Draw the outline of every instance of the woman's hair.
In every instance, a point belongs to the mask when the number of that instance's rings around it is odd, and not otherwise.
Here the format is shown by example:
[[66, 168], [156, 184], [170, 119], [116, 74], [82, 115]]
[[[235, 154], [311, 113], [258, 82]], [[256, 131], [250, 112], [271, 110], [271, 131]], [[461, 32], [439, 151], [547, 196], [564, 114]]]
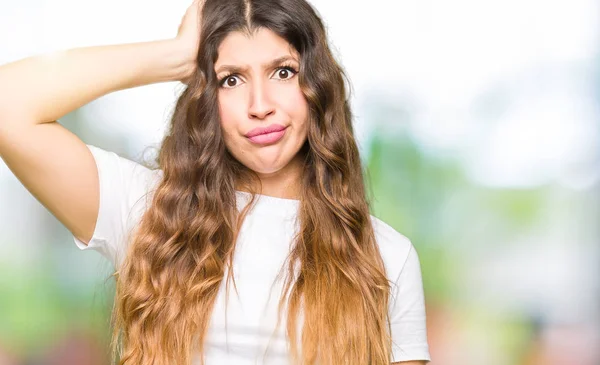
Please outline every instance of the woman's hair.
[[[352, 117], [346, 92], [344, 72], [332, 56], [321, 19], [305, 0], [207, 0], [202, 11], [200, 49], [197, 59], [198, 70], [177, 102], [169, 132], [162, 143], [157, 163], [164, 174], [155, 191], [150, 205], [132, 237], [127, 256], [115, 274], [117, 285], [113, 318], [113, 348], [121, 364], [146, 365], [189, 364], [195, 351], [201, 353], [217, 294], [227, 271], [226, 285], [232, 278], [232, 262], [236, 239], [244, 217], [251, 207], [260, 184], [256, 174], [237, 161], [226, 149], [221, 128], [217, 95], [219, 86], [214, 69], [219, 45], [230, 32], [239, 31], [251, 34], [260, 28], [267, 28], [290, 43], [300, 55], [299, 84], [310, 109], [307, 141], [301, 150], [304, 160], [297, 235], [281, 274], [285, 273], [284, 289], [279, 302], [279, 318], [284, 307], [292, 364], [318, 364], [322, 365], [357, 364], [388, 365], [392, 359], [388, 307], [390, 286], [375, 238], [365, 192], [360, 158], [352, 127]], [[253, 193], [251, 202], [239, 213], [235, 193], [242, 188]]]

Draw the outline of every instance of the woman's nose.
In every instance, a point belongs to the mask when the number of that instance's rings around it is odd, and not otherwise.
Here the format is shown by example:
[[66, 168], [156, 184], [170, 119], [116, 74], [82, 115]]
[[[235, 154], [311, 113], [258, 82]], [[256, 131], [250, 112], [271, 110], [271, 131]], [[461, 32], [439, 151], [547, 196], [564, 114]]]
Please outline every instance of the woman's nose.
[[275, 112], [274, 104], [271, 98], [271, 93], [269, 89], [269, 81], [261, 81], [259, 82], [254, 82], [251, 88], [250, 94], [249, 107], [248, 111], [250, 119], [263, 119]]

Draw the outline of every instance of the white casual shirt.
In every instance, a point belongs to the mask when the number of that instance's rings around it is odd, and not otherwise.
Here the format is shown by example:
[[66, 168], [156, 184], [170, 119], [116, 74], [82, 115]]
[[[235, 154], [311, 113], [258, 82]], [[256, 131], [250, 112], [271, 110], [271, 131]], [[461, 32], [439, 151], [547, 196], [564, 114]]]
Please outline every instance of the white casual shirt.
[[[288, 345], [285, 334], [285, 315], [275, 332], [278, 309], [278, 303], [283, 287], [283, 280], [275, 280], [289, 252], [297, 226], [295, 222], [299, 201], [259, 195], [256, 205], [248, 214], [243, 224], [237, 241], [233, 262], [233, 270], [237, 291], [230, 284], [228, 304], [225, 299], [225, 279], [218, 294], [205, 342], [205, 365], [215, 365], [288, 364]], [[142, 165], [94, 146], [87, 145], [95, 159], [99, 175], [100, 197], [99, 212], [93, 236], [87, 245], [73, 236], [76, 245], [82, 250], [96, 250], [108, 259], [116, 268], [122, 263], [126, 252], [128, 237], [150, 203], [152, 194], [162, 176], [162, 171], [149, 169]], [[389, 308], [393, 345], [392, 349], [393, 361], [430, 360], [426, 331], [425, 305], [419, 259], [414, 247], [408, 239], [377, 218], [371, 217], [372, 222], [388, 278], [393, 283]], [[238, 207], [249, 199], [249, 193], [237, 192]]]

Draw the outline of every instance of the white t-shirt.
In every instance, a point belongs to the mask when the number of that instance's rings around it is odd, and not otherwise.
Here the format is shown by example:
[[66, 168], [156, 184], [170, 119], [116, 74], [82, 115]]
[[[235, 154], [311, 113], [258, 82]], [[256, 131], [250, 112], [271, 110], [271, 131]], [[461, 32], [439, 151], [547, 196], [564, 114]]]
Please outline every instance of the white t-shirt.
[[[233, 264], [237, 293], [230, 284], [228, 306], [225, 300], [225, 279], [217, 297], [205, 343], [205, 365], [216, 365], [287, 364], [288, 347], [285, 332], [286, 325], [284, 317], [274, 335], [278, 309], [278, 302], [283, 286], [282, 280], [274, 281], [288, 254], [296, 228], [295, 217], [300, 201], [259, 195], [255, 206], [246, 217], [236, 244]], [[98, 166], [100, 193], [99, 213], [93, 237], [87, 245], [74, 237], [75, 244], [82, 250], [97, 250], [117, 267], [122, 263], [126, 250], [127, 236], [138, 223], [145, 210], [150, 204], [153, 191], [162, 177], [162, 171], [149, 169], [137, 163], [88, 144]], [[408, 239], [377, 218], [372, 217], [377, 242], [384, 261], [387, 277], [393, 282], [389, 308], [393, 343], [393, 361], [430, 360], [426, 331], [425, 307], [419, 259], [414, 247]], [[247, 201], [249, 194], [237, 192], [238, 205]], [[227, 308], [227, 324], [224, 316]]]

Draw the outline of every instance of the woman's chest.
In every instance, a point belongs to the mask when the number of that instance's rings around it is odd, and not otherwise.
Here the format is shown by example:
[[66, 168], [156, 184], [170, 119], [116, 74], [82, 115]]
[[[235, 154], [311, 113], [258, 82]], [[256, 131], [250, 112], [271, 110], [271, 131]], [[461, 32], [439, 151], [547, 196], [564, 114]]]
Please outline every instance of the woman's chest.
[[233, 275], [235, 286], [230, 280], [228, 289], [225, 276], [216, 299], [205, 343], [207, 365], [219, 363], [253, 364], [284, 363], [287, 357], [287, 342], [285, 334], [286, 324], [285, 320], [286, 308], [283, 308], [280, 322], [277, 328], [279, 304], [287, 271], [287, 259], [294, 234], [293, 222], [284, 221], [274, 222], [257, 218], [247, 221], [238, 238], [233, 263]]

